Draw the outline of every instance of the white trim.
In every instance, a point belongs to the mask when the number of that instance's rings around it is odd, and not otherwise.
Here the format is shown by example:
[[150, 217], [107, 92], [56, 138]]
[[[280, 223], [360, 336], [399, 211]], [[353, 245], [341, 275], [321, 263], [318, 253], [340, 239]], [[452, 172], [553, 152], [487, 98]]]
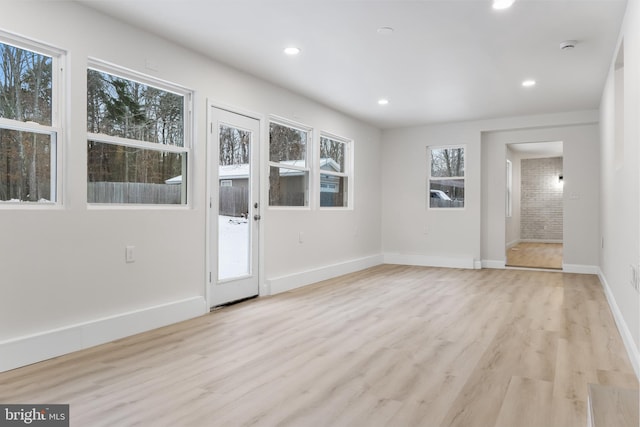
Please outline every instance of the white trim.
[[124, 203], [97, 203], [93, 202], [86, 205], [87, 210], [146, 210], [144, 211], [153, 210], [190, 210], [193, 208], [186, 204], [160, 204]]
[[475, 261], [473, 257], [457, 257], [435, 256], [415, 254], [384, 253], [384, 262], [387, 264], [391, 264], [410, 265], [432, 267], [460, 268], [469, 269], [474, 269], [475, 265]]
[[[107, 61], [90, 56], [87, 60], [87, 68], [98, 72], [108, 74], [115, 77], [132, 81], [166, 91], [177, 95], [184, 96], [186, 101], [192, 104], [192, 99], [187, 100], [187, 96], [192, 94], [192, 90], [184, 86], [141, 72]], [[193, 108], [185, 105], [184, 115]], [[186, 135], [184, 140], [187, 140]]]
[[562, 272], [566, 273], [589, 274], [593, 275], [597, 275], [599, 271], [599, 266], [588, 265], [566, 264], [562, 263]]
[[326, 266], [321, 268], [314, 269], [266, 280], [265, 291], [272, 295], [288, 291], [321, 281], [362, 270], [378, 265], [383, 264], [383, 255], [374, 255], [366, 257]]
[[[353, 177], [354, 173], [353, 140], [324, 131], [320, 131], [318, 136], [316, 158], [321, 161], [318, 165], [316, 178], [318, 186], [317, 206], [319, 210], [328, 210], [353, 211], [353, 206], [354, 194]], [[321, 180], [322, 175], [344, 177], [346, 180], [347, 202], [347, 206], [321, 206]], [[344, 164], [343, 171], [339, 172], [329, 171], [321, 169], [321, 162], [322, 158], [320, 154], [321, 148], [321, 141], [323, 138], [344, 144]]]
[[482, 268], [497, 269], [505, 269], [506, 267], [506, 262], [503, 260], [483, 260], [481, 261], [482, 265]]
[[640, 380], [640, 352], [622, 314], [609, 285], [601, 269], [598, 269], [598, 275], [617, 327], [634, 370], [637, 378]]
[[168, 152], [180, 154], [187, 154], [190, 152], [190, 148], [183, 146], [171, 145], [132, 139], [121, 137], [116, 137], [104, 134], [87, 132], [86, 137], [86, 141], [92, 141], [106, 144], [137, 148], [155, 151]]
[[463, 180], [463, 189], [466, 189], [465, 169], [462, 176], [434, 177], [432, 175], [432, 150], [447, 150], [462, 149], [466, 156], [467, 144], [458, 144], [456, 145], [440, 145], [426, 146], [427, 153], [426, 194], [426, 207], [427, 211], [464, 211], [466, 208], [466, 204], [463, 199], [463, 205], [458, 207], [431, 207], [431, 182], [434, 181], [459, 180]]
[[474, 269], [480, 269], [484, 268], [482, 266], [482, 261], [480, 260], [474, 260]]
[[[266, 159], [269, 175], [271, 167], [282, 169], [294, 170], [305, 173], [307, 178], [305, 193], [305, 202], [303, 206], [287, 206], [277, 205], [271, 206], [269, 200], [267, 208], [277, 207], [286, 209], [299, 208], [305, 208], [312, 209], [316, 198], [312, 189], [315, 188], [315, 182], [316, 178], [312, 173], [315, 163], [315, 154], [318, 145], [315, 140], [317, 134], [312, 127], [287, 119], [274, 115], [269, 115], [268, 120], [268, 130], [270, 131], [271, 124], [289, 128], [297, 131], [306, 133], [307, 137], [306, 141], [304, 166], [291, 165], [281, 162], [277, 162], [271, 161], [270, 156]], [[265, 145], [269, 148], [271, 141], [268, 132], [268, 136]], [[267, 187], [267, 195], [269, 191], [269, 187]]]
[[[23, 122], [12, 119], [0, 119], [1, 127], [5, 129], [11, 129], [21, 132], [29, 132], [50, 135], [50, 195], [51, 203], [44, 205], [40, 203], [40, 208], [45, 206], [49, 209], [61, 208], [63, 204], [63, 189], [66, 184], [64, 178], [67, 172], [64, 168], [63, 159], [66, 154], [68, 144], [64, 128], [69, 126], [67, 112], [70, 95], [68, 91], [68, 77], [66, 73], [68, 57], [67, 51], [20, 35], [0, 30], [0, 43], [51, 58], [51, 125], [44, 125], [34, 122]], [[25, 208], [35, 202], [24, 201], [12, 204], [16, 207]]]
[[[258, 141], [257, 146], [258, 150], [257, 154], [259, 158], [257, 162], [252, 159], [250, 171], [247, 177], [250, 189], [253, 190], [257, 179], [257, 199], [252, 202], [258, 202], [258, 211], [253, 210], [250, 217], [256, 214], [264, 218], [264, 199], [263, 182], [267, 181], [263, 161], [267, 148], [262, 142], [268, 134], [268, 122], [263, 115], [249, 110], [220, 103], [207, 98], [207, 112], [206, 157], [207, 161], [206, 170], [206, 182], [205, 186], [207, 195], [205, 228], [206, 258], [204, 275], [205, 297], [208, 308], [217, 305], [212, 291], [214, 286], [220, 283], [218, 279], [218, 239], [219, 187], [220, 177], [218, 163], [218, 131], [213, 126], [217, 117], [214, 109], [243, 119], [256, 120], [258, 129], [255, 136]], [[264, 275], [264, 226], [257, 222], [257, 238], [258, 240], [257, 269], [251, 277], [256, 277], [258, 284], [258, 296], [268, 295], [263, 279]], [[233, 126], [238, 126], [237, 121], [228, 125]], [[251, 222], [252, 227], [256, 224]], [[251, 130], [249, 126], [245, 129]]]
[[520, 239], [519, 242], [526, 243], [545, 243], [562, 244], [564, 240], [544, 239]]
[[505, 269], [510, 270], [516, 270], [531, 271], [544, 272], [561, 273], [565, 273], [565, 272], [559, 269], [544, 268], [532, 267], [507, 266], [506, 266], [505, 265]]
[[198, 296], [93, 320], [22, 337], [0, 342], [0, 372], [9, 370], [98, 345], [129, 336], [179, 322], [206, 314], [208, 310], [205, 300], [202, 296]]
[[513, 180], [512, 161], [506, 158], [505, 169], [506, 176], [505, 203], [505, 218], [512, 218], [513, 216]]

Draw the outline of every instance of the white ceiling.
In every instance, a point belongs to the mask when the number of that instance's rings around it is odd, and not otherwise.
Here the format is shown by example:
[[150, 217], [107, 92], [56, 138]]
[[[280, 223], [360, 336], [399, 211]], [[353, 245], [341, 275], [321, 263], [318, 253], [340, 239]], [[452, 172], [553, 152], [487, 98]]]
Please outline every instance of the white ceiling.
[[[615, 47], [627, 0], [518, 0], [510, 10], [493, 11], [489, 0], [103, 0], [76, 0], [93, 8], [174, 41], [232, 66], [299, 93], [381, 128], [389, 128], [420, 124], [592, 109], [598, 108], [605, 79]], [[295, 57], [284, 56], [282, 48], [294, 44], [303, 50]], [[568, 39], [579, 41], [574, 50], [560, 50], [559, 44]], [[532, 77], [538, 84], [532, 88], [522, 88], [521, 81]], [[393, 27], [395, 31], [388, 35], [378, 34], [377, 29], [384, 26]], [[382, 97], [389, 98], [389, 105], [379, 107], [377, 100]]]

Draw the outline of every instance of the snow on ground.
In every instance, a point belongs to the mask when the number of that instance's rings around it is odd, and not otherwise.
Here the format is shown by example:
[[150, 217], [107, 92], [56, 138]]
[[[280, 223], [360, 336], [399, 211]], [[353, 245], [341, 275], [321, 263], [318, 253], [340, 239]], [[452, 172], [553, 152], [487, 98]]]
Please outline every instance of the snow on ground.
[[219, 246], [218, 279], [226, 279], [249, 274], [249, 224], [246, 218], [241, 218], [219, 215]]

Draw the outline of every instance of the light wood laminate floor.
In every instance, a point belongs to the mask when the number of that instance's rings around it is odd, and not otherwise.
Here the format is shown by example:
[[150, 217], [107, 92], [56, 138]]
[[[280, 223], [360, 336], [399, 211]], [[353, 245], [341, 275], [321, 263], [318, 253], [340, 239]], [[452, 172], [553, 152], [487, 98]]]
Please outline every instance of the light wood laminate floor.
[[221, 309], [202, 317], [62, 357], [0, 374], [0, 403], [70, 403], [72, 426], [338, 426], [585, 427], [587, 419], [588, 383], [638, 389], [637, 383], [597, 276], [521, 270], [465, 270], [383, 265], [272, 297], [261, 298]]
[[563, 243], [547, 243], [521, 242], [516, 245], [507, 249], [507, 256], [506, 265], [516, 267], [538, 268], [547, 269], [556, 269], [561, 270], [563, 261]]

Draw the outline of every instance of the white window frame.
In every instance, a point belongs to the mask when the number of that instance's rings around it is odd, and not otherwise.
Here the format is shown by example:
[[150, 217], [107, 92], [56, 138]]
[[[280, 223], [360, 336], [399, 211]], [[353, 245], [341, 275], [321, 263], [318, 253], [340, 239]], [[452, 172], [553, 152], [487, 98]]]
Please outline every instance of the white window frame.
[[313, 202], [311, 188], [314, 188], [314, 177], [312, 173], [312, 154], [314, 151], [314, 133], [312, 127], [299, 123], [280, 117], [271, 115], [267, 125], [267, 135], [269, 134], [269, 130], [272, 123], [307, 133], [307, 144], [305, 152], [305, 166], [287, 165], [280, 162], [273, 162], [270, 158], [270, 138], [267, 137], [268, 142], [267, 147], [267, 195], [270, 191], [269, 182], [270, 168], [274, 167], [300, 171], [308, 175], [307, 186], [305, 190], [305, 206], [294, 206], [270, 205], [269, 195], [267, 201], [268, 209], [279, 210], [310, 210]]
[[[317, 153], [316, 157], [318, 161], [317, 173], [318, 205], [319, 209], [324, 210], [352, 210], [353, 208], [353, 149], [353, 140], [330, 133], [321, 131], [319, 136]], [[321, 200], [321, 175], [328, 175], [346, 178], [347, 184], [346, 192], [347, 190], [346, 206], [320, 206]], [[340, 172], [321, 170], [320, 145], [320, 141], [323, 137], [344, 144], [344, 171]]]
[[[426, 206], [428, 210], [441, 211], [462, 211], [467, 208], [466, 187], [466, 176], [435, 177], [432, 176], [431, 159], [431, 154], [432, 150], [451, 149], [462, 149], [465, 156], [465, 168], [464, 172], [466, 173], [466, 169], [467, 159], [466, 160], [467, 149], [466, 145], [441, 145], [437, 146], [427, 146], [427, 180], [426, 184], [427, 188], [426, 195]], [[465, 193], [464, 203], [462, 207], [431, 207], [431, 200], [430, 202], [431, 194], [431, 181], [439, 181], [452, 180], [454, 179], [463, 180]]]
[[107, 207], [142, 209], [154, 209], [158, 208], [171, 209], [190, 207], [192, 198], [191, 194], [192, 190], [189, 177], [193, 168], [192, 150], [193, 120], [193, 91], [182, 86], [149, 76], [108, 62], [93, 58], [89, 58], [87, 68], [96, 71], [109, 74], [120, 78], [129, 80], [179, 95], [183, 97], [184, 124], [183, 129], [183, 146], [167, 145], [151, 142], [88, 132], [86, 134], [86, 142], [92, 141], [109, 144], [171, 153], [182, 154], [183, 170], [181, 198], [181, 204], [149, 204], [127, 203], [86, 203], [90, 207]]
[[507, 159], [505, 167], [506, 167], [506, 210], [505, 214], [508, 219], [512, 217], [513, 204], [512, 200], [513, 196], [513, 171], [512, 164], [511, 160]]
[[51, 125], [43, 125], [33, 122], [25, 122], [0, 117], [0, 128], [18, 131], [50, 135], [51, 139], [50, 154], [50, 202], [42, 202], [20, 201], [16, 202], [4, 201], [0, 202], [0, 208], [18, 208], [22, 209], [43, 208], [60, 208], [63, 204], [62, 192], [63, 188], [62, 172], [63, 162], [63, 146], [65, 146], [65, 137], [63, 125], [66, 121], [64, 117], [66, 97], [62, 94], [66, 94], [64, 72], [66, 68], [66, 51], [0, 30], [0, 43], [10, 45], [20, 49], [31, 51], [51, 58], [52, 67], [51, 110]]

